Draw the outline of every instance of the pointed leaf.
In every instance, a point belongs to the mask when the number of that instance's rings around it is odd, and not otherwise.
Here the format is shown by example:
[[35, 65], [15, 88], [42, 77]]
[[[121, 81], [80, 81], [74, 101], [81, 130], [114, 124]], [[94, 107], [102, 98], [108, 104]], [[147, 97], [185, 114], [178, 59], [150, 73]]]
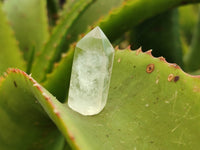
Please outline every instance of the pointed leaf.
[[64, 102], [68, 93], [69, 86], [71, 73], [72, 63], [74, 52], [74, 46], [72, 46], [69, 51], [65, 54], [63, 54], [60, 62], [55, 64], [55, 66], [52, 73], [48, 74], [47, 77], [46, 81], [43, 84], [43, 86], [55, 96], [59, 101]]
[[[43, 109], [37, 100], [41, 99], [45, 99], [49, 94], [40, 90], [39, 84], [35, 81], [29, 76], [25, 73], [19, 70], [15, 69], [10, 69], [7, 74], [5, 78], [0, 78], [0, 123], [1, 132], [0, 133], [0, 149], [3, 150], [48, 150], [63, 150], [65, 142], [63, 137], [49, 118], [43, 110]], [[37, 96], [35, 95], [40, 95], [40, 98]], [[46, 105], [51, 105], [50, 103]], [[48, 102], [48, 98], [46, 101]]]
[[48, 26], [47, 15], [46, 4], [46, 0], [6, 0], [4, 3], [4, 9], [6, 13], [10, 23], [15, 32], [16, 37], [19, 42], [19, 45], [24, 54], [25, 59], [28, 60], [29, 58], [29, 53], [31, 53], [32, 48], [35, 47], [36, 54], [40, 51], [45, 41], [47, 40], [48, 36]]
[[9, 25], [6, 19], [5, 15], [2, 11], [2, 5], [0, 1], [0, 76], [1, 76], [3, 72], [7, 70], [7, 68], [12, 67], [17, 67], [23, 69], [25, 64], [22, 57], [16, 40], [14, 36], [14, 34]]
[[33, 66], [32, 72], [34, 77], [40, 81], [45, 81], [46, 77], [46, 74], [52, 71], [53, 65], [55, 62], [60, 56], [62, 52], [62, 48], [63, 44], [67, 41], [66, 36], [68, 34], [69, 30], [78, 16], [80, 15], [82, 11], [84, 11], [87, 6], [93, 1], [91, 0], [87, 0], [85, 3], [85, 0], [80, 0], [74, 5], [71, 11], [69, 11], [63, 19], [59, 21], [58, 25], [54, 28], [53, 32], [50, 38], [44, 47], [42, 53], [36, 58], [35, 63]]
[[[123, 0], [95, 0], [95, 2], [90, 5], [79, 17], [75, 20], [74, 24], [71, 28], [69, 32], [68, 39], [65, 43], [65, 47], [69, 47], [69, 45], [75, 41], [77, 41], [79, 35], [87, 32], [89, 26], [93, 25], [95, 23], [101, 18], [102, 18], [110, 12], [112, 12], [112, 8], [113, 9], [122, 5]], [[70, 9], [74, 4], [76, 1], [80, 1], [78, 0], [68, 0], [65, 6], [65, 8], [61, 16], [62, 17], [64, 17], [66, 11], [70, 11]], [[80, 25], [81, 23], [81, 27]]]
[[100, 22], [96, 24], [101, 27], [101, 28], [111, 41], [113, 41], [120, 37], [123, 33], [129, 30], [134, 26], [137, 25], [145, 20], [170, 9], [184, 4], [200, 2], [200, 0], [173, 0], [163, 0], [165, 1], [157, 0], [131, 0], [133, 1], [128, 1], [126, 2], [120, 7], [114, 10], [105, 18]]

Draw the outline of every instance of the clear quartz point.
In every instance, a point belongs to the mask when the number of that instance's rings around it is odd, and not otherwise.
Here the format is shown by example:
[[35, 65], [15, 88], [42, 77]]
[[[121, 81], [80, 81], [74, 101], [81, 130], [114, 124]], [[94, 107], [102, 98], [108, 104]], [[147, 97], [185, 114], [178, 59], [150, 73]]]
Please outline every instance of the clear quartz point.
[[79, 113], [83, 115], [94, 115], [99, 113], [105, 106], [107, 100], [108, 94], [111, 75], [113, 63], [114, 55], [114, 49], [109, 41], [105, 35], [99, 27], [96, 27], [80, 40], [77, 44], [75, 50], [73, 63], [71, 76], [69, 92], [68, 97], [68, 104], [70, 108]]

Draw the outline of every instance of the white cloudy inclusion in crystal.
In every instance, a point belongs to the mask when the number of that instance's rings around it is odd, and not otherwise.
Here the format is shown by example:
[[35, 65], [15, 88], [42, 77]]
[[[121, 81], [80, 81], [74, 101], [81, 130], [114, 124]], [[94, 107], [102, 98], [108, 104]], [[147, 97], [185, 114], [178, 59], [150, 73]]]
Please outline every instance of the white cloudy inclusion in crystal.
[[108, 94], [111, 75], [114, 56], [114, 49], [107, 38], [99, 27], [96, 27], [79, 41], [76, 46], [75, 51], [72, 69], [68, 99], [68, 104], [70, 108], [79, 113], [83, 115], [94, 115], [99, 113], [105, 106], [107, 99]]

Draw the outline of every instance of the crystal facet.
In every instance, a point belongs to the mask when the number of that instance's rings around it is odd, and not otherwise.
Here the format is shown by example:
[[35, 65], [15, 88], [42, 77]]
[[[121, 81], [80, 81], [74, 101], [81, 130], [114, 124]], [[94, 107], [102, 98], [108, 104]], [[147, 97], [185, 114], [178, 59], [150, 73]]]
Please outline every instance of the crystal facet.
[[114, 56], [114, 49], [109, 41], [100, 28], [96, 27], [79, 41], [76, 46], [75, 51], [72, 69], [68, 99], [68, 103], [69, 107], [83, 115], [94, 115], [99, 113], [105, 106], [107, 99], [109, 88], [111, 74]]

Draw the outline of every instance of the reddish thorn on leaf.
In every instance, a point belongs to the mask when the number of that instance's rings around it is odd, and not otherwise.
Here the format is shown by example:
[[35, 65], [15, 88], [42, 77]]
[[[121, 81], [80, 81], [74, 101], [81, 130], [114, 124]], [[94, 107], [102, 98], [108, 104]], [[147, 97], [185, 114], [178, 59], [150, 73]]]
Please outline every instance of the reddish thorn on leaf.
[[80, 38], [82, 38], [86, 35], [83, 33], [79, 35], [82, 37]]
[[180, 69], [180, 66], [176, 65], [178, 64], [172, 63], [171, 62], [170, 66], [176, 69]]
[[131, 50], [131, 45], [128, 45], [127, 49], [130, 50]]
[[60, 117], [60, 113], [59, 112], [55, 107], [54, 112], [58, 117]]
[[145, 52], [147, 54], [151, 56], [152, 56], [152, 50], [149, 50]]
[[68, 129], [68, 134], [71, 140], [74, 141], [75, 139], [75, 138], [69, 130]]
[[42, 90], [41, 86], [37, 83], [36, 83], [32, 85], [38, 89], [38, 90], [42, 92]]
[[21, 71], [21, 72], [24, 76], [29, 77], [24, 71]]
[[54, 63], [54, 66], [55, 68], [59, 66], [59, 63]]
[[139, 55], [137, 54], [142, 53], [142, 48], [141, 47], [136, 50], [136, 55]]
[[115, 46], [115, 49], [118, 50], [119, 50], [119, 45]]
[[17, 73], [16, 69], [10, 69], [11, 72]]
[[159, 60], [162, 61], [166, 62], [166, 59], [165, 58], [161, 56], [162, 57], [158, 57]]
[[92, 30], [96, 27], [93, 26], [89, 26], [89, 29]]
[[75, 42], [70, 45], [74, 48], [76, 47], [76, 42]]

